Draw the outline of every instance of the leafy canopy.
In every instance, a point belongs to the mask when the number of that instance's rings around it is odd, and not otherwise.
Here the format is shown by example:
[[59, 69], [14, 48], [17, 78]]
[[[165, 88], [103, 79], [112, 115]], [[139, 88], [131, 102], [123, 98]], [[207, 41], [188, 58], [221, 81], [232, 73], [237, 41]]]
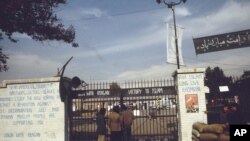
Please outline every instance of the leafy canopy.
[[213, 69], [212, 70], [209, 66], [206, 70], [206, 76], [205, 85], [209, 87], [211, 92], [218, 92], [219, 90], [219, 86], [229, 85], [231, 82], [232, 81], [230, 77], [226, 77], [222, 69], [218, 67], [216, 67]]
[[[18, 32], [16, 33], [26, 34], [36, 41], [54, 40], [63, 41], [67, 43], [71, 43], [73, 47], [77, 47], [79, 45], [74, 42], [75, 38], [75, 30], [72, 25], [67, 28], [60, 22], [60, 20], [54, 12], [53, 9], [57, 7], [61, 4], [65, 4], [67, 0], [0, 0], [0, 40], [3, 40], [6, 36], [11, 42], [16, 42], [18, 41], [12, 37], [13, 33]], [[1, 48], [0, 53], [0, 71], [5, 71], [8, 69], [7, 64], [8, 56], [3, 53]]]

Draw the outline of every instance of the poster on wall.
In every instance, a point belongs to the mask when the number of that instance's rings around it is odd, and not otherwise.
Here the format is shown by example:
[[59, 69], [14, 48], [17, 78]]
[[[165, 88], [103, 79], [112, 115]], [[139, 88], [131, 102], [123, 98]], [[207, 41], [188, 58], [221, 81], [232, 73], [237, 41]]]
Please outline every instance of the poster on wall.
[[196, 94], [187, 94], [186, 93], [185, 98], [186, 112], [189, 113], [198, 113], [199, 111], [198, 99], [198, 95]]

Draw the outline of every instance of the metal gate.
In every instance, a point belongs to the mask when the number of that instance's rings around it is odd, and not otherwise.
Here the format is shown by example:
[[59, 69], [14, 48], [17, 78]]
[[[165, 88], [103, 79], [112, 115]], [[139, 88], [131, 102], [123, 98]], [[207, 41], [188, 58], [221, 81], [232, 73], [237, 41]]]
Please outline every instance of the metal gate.
[[[107, 111], [107, 116], [112, 107], [118, 105], [124, 104], [132, 110], [135, 116], [132, 127], [132, 139], [135, 141], [178, 141], [177, 109], [177, 96], [174, 85], [173, 80], [161, 80], [159, 81], [138, 81], [121, 83], [111, 82], [98, 82], [89, 84], [81, 89], [73, 91], [73, 94], [77, 96], [74, 97], [70, 103], [69, 112], [71, 113], [69, 119], [70, 141], [91, 141], [97, 139], [96, 128], [96, 114], [100, 108], [104, 107]], [[107, 140], [109, 140], [110, 133], [108, 133]]]

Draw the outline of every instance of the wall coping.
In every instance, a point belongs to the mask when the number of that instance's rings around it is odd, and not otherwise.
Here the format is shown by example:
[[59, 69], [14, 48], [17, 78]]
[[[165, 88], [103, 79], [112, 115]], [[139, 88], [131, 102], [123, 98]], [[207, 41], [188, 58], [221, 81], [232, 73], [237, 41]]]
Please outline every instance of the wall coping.
[[60, 78], [61, 77], [48, 77], [46, 78], [40, 78], [24, 79], [8, 80], [3, 80], [2, 84], [0, 84], [0, 88], [6, 88], [8, 84], [9, 85], [14, 84], [19, 84], [32, 83], [36, 83], [51, 82], [59, 82]]
[[179, 74], [180, 73], [201, 73], [205, 72], [205, 68], [185, 68], [181, 69], [177, 69], [177, 73]]

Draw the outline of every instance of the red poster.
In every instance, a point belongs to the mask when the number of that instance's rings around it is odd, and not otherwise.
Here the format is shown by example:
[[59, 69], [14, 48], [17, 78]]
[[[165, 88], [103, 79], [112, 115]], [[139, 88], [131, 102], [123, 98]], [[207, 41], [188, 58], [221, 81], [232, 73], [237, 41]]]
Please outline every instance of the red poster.
[[198, 99], [198, 95], [196, 94], [187, 94], [185, 95], [185, 99], [186, 109], [187, 113], [195, 113], [199, 112]]

